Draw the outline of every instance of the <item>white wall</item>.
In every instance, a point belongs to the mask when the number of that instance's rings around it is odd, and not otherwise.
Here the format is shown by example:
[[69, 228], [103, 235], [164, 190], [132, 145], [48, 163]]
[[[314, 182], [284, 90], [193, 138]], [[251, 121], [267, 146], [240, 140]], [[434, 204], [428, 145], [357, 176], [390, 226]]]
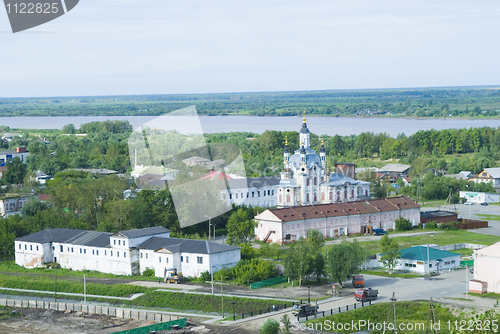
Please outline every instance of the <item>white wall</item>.
[[15, 241], [15, 260], [16, 264], [29, 268], [42, 267], [45, 262], [50, 262], [44, 256], [50, 247], [50, 244], [44, 244], [28, 242]]
[[[241, 254], [239, 249], [225, 252], [215, 253], [210, 255], [206, 254], [188, 253], [187, 252], [172, 254], [159, 251], [155, 252], [150, 250], [141, 250], [144, 256], [140, 259], [141, 265], [141, 273], [147, 268], [154, 268], [155, 272], [155, 276], [163, 278], [165, 273], [165, 269], [175, 268], [185, 276], [188, 277], [198, 277], [201, 273], [206, 271], [210, 272], [210, 267], [215, 272], [223, 268], [235, 266], [241, 258]], [[200, 257], [202, 263], [198, 263], [198, 257]], [[146, 260], [146, 253], [148, 254], [148, 258]]]

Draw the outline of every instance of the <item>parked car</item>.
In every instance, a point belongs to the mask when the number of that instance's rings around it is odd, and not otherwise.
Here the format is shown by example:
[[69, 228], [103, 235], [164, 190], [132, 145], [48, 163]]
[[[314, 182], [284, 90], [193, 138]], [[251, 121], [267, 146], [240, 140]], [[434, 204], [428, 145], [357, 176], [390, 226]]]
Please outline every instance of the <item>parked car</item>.
[[473, 267], [469, 269], [470, 274], [471, 273], [474, 273], [474, 268]]
[[473, 205], [473, 203], [468, 201], [463, 204], [467, 205]]
[[383, 229], [373, 229], [373, 234], [376, 235], [382, 235], [386, 234], [386, 231]]
[[488, 203], [487, 202], [483, 202], [479, 204], [483, 206], [488, 206]]

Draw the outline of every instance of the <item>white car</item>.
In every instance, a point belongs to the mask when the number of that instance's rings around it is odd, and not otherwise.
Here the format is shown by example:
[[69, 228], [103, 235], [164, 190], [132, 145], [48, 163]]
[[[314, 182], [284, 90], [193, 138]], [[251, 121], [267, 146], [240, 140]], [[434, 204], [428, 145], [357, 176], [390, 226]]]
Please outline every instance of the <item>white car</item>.
[[473, 205], [473, 203], [471, 202], [466, 202], [463, 204], [468, 205]]

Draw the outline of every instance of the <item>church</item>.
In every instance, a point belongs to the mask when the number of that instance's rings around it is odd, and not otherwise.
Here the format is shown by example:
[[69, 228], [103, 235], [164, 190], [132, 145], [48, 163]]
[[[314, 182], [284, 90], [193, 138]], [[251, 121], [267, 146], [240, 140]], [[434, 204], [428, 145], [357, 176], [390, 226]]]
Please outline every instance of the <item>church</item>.
[[355, 180], [354, 167], [351, 175], [346, 175], [341, 168], [335, 168], [335, 173], [330, 173], [326, 163], [326, 152], [323, 141], [321, 146], [319, 156], [310, 146], [310, 132], [307, 126], [305, 115], [300, 133], [300, 140], [301, 146], [290, 158], [290, 154], [287, 141], [285, 142], [284, 157], [284, 169], [281, 175], [281, 179], [277, 187], [277, 204], [278, 208], [295, 206], [301, 206], [319, 204], [337, 203], [368, 199], [370, 195], [369, 182]]

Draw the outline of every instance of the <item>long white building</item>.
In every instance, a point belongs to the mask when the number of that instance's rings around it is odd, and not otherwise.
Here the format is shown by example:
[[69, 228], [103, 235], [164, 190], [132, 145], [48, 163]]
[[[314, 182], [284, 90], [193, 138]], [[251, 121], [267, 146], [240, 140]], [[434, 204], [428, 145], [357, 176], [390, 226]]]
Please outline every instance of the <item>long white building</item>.
[[282, 244], [292, 242], [306, 236], [308, 230], [319, 230], [325, 238], [334, 238], [344, 235], [351, 235], [369, 233], [374, 229], [395, 230], [395, 220], [401, 217], [409, 219], [412, 224], [416, 225], [420, 220], [420, 214], [419, 205], [406, 196], [359, 201], [340, 203], [323, 204], [274, 209], [268, 209], [254, 217], [257, 224], [255, 231], [256, 239], [262, 241]]
[[203, 272], [234, 266], [241, 259], [240, 248], [201, 240], [182, 239], [170, 238], [170, 231], [162, 226], [113, 233], [59, 228], [45, 230], [19, 238], [15, 240], [15, 258], [16, 264], [29, 268], [41, 267], [46, 263], [56, 262], [63, 268], [75, 270], [92, 270], [121, 275], [131, 275], [141, 273], [148, 268], [154, 268], [156, 277], [164, 277], [165, 269], [175, 268], [186, 276], [198, 276]]

